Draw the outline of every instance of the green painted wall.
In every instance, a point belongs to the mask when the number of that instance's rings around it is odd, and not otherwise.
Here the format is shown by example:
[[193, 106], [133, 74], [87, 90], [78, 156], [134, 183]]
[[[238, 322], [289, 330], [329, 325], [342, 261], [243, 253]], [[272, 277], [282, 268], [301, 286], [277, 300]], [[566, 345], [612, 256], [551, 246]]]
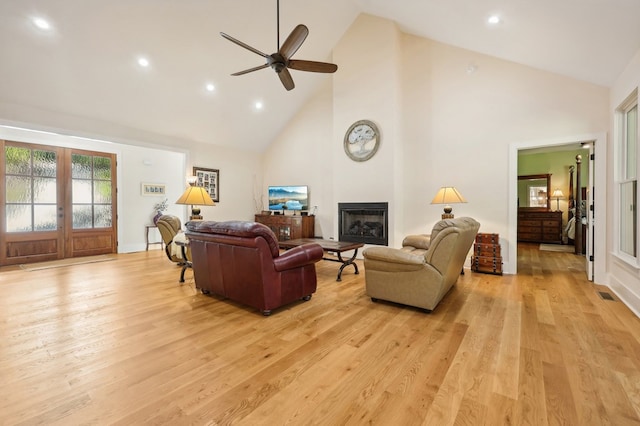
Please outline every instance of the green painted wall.
[[[586, 187], [588, 183], [589, 168], [588, 156], [589, 152], [586, 148], [577, 150], [545, 152], [546, 153], [532, 153], [530, 154], [525, 151], [521, 151], [518, 156], [518, 175], [551, 174], [551, 192], [558, 188], [564, 193], [564, 199], [559, 199], [559, 206], [561, 211], [563, 211], [563, 219], [565, 225], [568, 219], [567, 212], [569, 189], [570, 172], [569, 168], [576, 165], [576, 155], [582, 155], [581, 178], [581, 186]], [[574, 188], [574, 199], [577, 193], [576, 182], [576, 173], [574, 172], [573, 180]], [[551, 210], [556, 210], [558, 204], [556, 200], [552, 198], [551, 203]], [[518, 193], [519, 199], [527, 195]]]

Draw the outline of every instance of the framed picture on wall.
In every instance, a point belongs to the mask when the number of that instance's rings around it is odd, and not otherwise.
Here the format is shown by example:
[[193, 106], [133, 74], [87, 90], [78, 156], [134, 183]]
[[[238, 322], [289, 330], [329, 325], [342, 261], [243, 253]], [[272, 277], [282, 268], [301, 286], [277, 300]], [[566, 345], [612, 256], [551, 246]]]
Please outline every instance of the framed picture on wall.
[[196, 185], [205, 188], [214, 202], [219, 202], [219, 194], [220, 174], [218, 169], [212, 169], [195, 166], [193, 168], [193, 174], [196, 178]]
[[164, 196], [166, 192], [166, 187], [164, 184], [150, 183], [141, 183], [141, 191], [142, 195], [149, 196]]

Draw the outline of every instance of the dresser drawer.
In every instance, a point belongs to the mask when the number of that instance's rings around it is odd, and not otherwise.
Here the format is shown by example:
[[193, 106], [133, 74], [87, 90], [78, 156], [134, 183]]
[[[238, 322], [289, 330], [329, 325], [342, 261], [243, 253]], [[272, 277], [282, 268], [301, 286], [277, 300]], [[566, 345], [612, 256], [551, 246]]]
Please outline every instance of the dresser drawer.
[[518, 222], [518, 226], [527, 227], [541, 227], [543, 222], [541, 220], [537, 220], [525, 219], [526, 220], [521, 220]]
[[517, 235], [518, 235], [518, 240], [525, 241], [541, 241], [542, 239], [542, 232], [529, 232], [519, 231]]

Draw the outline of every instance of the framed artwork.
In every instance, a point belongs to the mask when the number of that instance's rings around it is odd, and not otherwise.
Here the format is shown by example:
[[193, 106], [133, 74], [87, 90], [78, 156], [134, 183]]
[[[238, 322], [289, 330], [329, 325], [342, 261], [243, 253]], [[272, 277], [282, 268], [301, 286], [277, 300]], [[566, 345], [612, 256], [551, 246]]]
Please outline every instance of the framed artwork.
[[214, 202], [219, 202], [219, 194], [220, 174], [218, 169], [211, 169], [194, 166], [193, 169], [193, 174], [196, 178], [196, 185], [205, 188]]
[[141, 183], [141, 191], [142, 195], [147, 196], [162, 196], [166, 195], [166, 184], [146, 183]]

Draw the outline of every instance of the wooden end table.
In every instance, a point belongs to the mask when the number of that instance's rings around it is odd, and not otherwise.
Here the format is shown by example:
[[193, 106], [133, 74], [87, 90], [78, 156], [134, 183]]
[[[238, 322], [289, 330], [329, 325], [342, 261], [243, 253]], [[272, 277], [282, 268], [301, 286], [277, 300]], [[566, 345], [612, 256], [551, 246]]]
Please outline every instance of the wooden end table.
[[[353, 265], [355, 269], [355, 274], [359, 274], [358, 265], [354, 262], [357, 255], [358, 249], [365, 245], [362, 243], [346, 242], [340, 241], [319, 239], [315, 238], [301, 238], [298, 239], [279, 241], [279, 247], [282, 249], [290, 249], [304, 244], [315, 243], [320, 245], [325, 252], [331, 252], [336, 253], [338, 259], [323, 257], [324, 260], [342, 263], [339, 269], [337, 276], [336, 281], [340, 282], [342, 272], [346, 266]], [[341, 255], [344, 251], [354, 250], [353, 255], [348, 259], [343, 259]]]
[[149, 239], [149, 233], [150, 229], [157, 229], [157, 225], [145, 225], [145, 229], [146, 233], [145, 236], [146, 247], [146, 251], [148, 251], [150, 245], [154, 245], [159, 244], [161, 247], [161, 251], [164, 247], [163, 242], [161, 237], [160, 241], [156, 241], [150, 242]]

